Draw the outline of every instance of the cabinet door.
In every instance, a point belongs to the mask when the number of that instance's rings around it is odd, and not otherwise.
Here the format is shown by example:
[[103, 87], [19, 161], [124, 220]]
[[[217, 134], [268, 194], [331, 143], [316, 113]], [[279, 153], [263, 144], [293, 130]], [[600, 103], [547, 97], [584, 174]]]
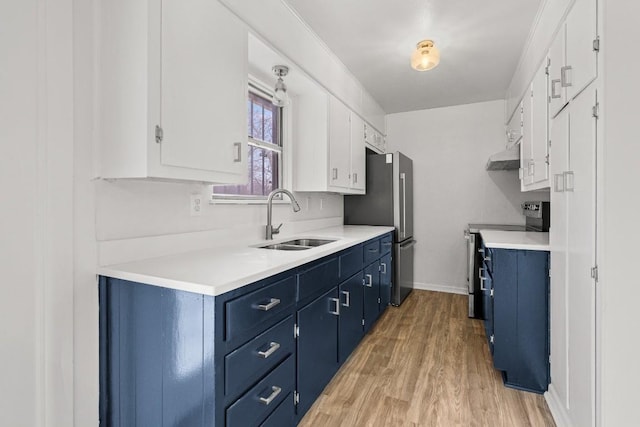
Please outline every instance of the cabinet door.
[[300, 400], [297, 407], [298, 416], [305, 414], [338, 369], [338, 322], [339, 304], [338, 291], [337, 287], [327, 292], [297, 312], [297, 322], [299, 329], [299, 335], [297, 345], [297, 389], [300, 395]]
[[511, 118], [508, 123], [506, 132], [507, 136], [507, 145], [512, 146], [519, 142], [522, 137], [522, 110], [523, 106], [521, 102]]
[[380, 259], [380, 304], [379, 311], [382, 312], [385, 310], [390, 303], [391, 297], [391, 289], [393, 273], [392, 268], [392, 258], [391, 253], [388, 253]]
[[494, 313], [493, 290], [493, 281], [490, 275], [485, 268], [479, 270], [483, 302], [483, 315], [485, 331], [490, 352], [493, 356], [494, 350]]
[[548, 98], [547, 91], [548, 87], [547, 64], [546, 59], [537, 72], [532, 83], [531, 98], [531, 137], [532, 143], [531, 150], [532, 168], [530, 176], [533, 184], [548, 181], [549, 176], [548, 141]]
[[533, 155], [533, 146], [535, 142], [533, 139], [533, 128], [535, 124], [533, 121], [532, 109], [533, 97], [532, 87], [530, 87], [525, 96], [522, 102], [522, 135], [520, 151], [521, 153], [522, 182], [523, 186], [525, 187], [533, 182], [533, 170], [534, 166]]
[[549, 51], [549, 104], [549, 114], [550, 118], [554, 118], [567, 103], [566, 89], [563, 85], [563, 67], [565, 67], [566, 61], [565, 38], [566, 26], [563, 24], [551, 45]]
[[594, 420], [595, 370], [595, 283], [591, 275], [591, 269], [596, 263], [595, 253], [596, 219], [596, 154], [597, 150], [596, 131], [596, 120], [592, 114], [592, 109], [596, 102], [596, 90], [590, 87], [571, 104], [570, 115], [570, 125], [569, 160], [571, 176], [566, 183], [568, 211], [567, 281], [568, 351], [569, 382], [568, 386], [569, 396], [568, 406], [573, 425], [591, 426]]
[[364, 129], [364, 121], [354, 113], [351, 113], [351, 120], [350, 125], [351, 133], [350, 142], [351, 164], [351, 187], [355, 189], [362, 190], [366, 190], [366, 163], [365, 152]]
[[498, 370], [509, 371], [516, 365], [517, 349], [517, 313], [518, 291], [517, 285], [518, 279], [517, 250], [496, 250], [493, 255], [493, 281], [494, 295], [493, 300], [494, 308], [493, 312], [494, 342], [494, 365]]
[[247, 120], [248, 33], [246, 27], [233, 15], [217, 1], [201, 0], [166, 0], [162, 2], [161, 37], [161, 87], [157, 88], [161, 94], [161, 124], [164, 133], [161, 148], [161, 164], [206, 171], [220, 172], [221, 182], [242, 182], [246, 180]]
[[339, 327], [339, 340], [338, 344], [339, 358], [340, 363], [344, 362], [356, 347], [364, 335], [362, 322], [363, 316], [363, 288], [362, 284], [363, 276], [363, 272], [354, 275], [344, 282], [339, 287], [340, 308]]
[[350, 170], [350, 141], [351, 137], [350, 118], [350, 111], [345, 105], [333, 96], [329, 96], [329, 180], [328, 185], [332, 187], [349, 188], [351, 183]]
[[577, 0], [566, 18], [566, 66], [565, 70], [568, 99], [574, 99], [591, 82], [597, 77], [597, 53], [594, 49], [594, 41], [597, 37], [597, 0]]
[[364, 291], [364, 333], [368, 332], [379, 316], [380, 290], [380, 286], [379, 261], [376, 261], [365, 268], [364, 273], [364, 281], [363, 285]]

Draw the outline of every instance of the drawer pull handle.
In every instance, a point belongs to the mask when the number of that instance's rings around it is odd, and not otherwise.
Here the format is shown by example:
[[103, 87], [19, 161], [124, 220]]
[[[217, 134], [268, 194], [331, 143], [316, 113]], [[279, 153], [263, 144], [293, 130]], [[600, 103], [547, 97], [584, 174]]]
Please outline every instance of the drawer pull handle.
[[365, 282], [365, 286], [370, 287], [372, 287], [372, 275], [370, 274], [365, 274], [365, 276], [368, 280], [369, 281]]
[[346, 298], [345, 299], [345, 303], [341, 304], [345, 307], [350, 307], [350, 292], [346, 291], [342, 291], [342, 294], [344, 294]]
[[484, 257], [484, 261], [491, 262], [491, 257]]
[[274, 353], [280, 348], [280, 344], [276, 342], [270, 342], [269, 346], [271, 347], [266, 351], [260, 351], [259, 350], [258, 355], [265, 359], [272, 355]]
[[267, 311], [271, 309], [280, 304], [281, 300], [276, 298], [271, 298], [269, 303], [267, 304], [263, 304], [257, 305], [257, 309], [264, 311]]
[[390, 246], [393, 244], [390, 242], [382, 242], [382, 245], [385, 246]]
[[368, 251], [372, 253], [378, 252], [378, 249], [376, 248], [369, 248]]
[[274, 399], [282, 392], [282, 388], [276, 386], [272, 386], [271, 388], [272, 392], [268, 398], [261, 397], [259, 399], [262, 404], [267, 405], [271, 404]]

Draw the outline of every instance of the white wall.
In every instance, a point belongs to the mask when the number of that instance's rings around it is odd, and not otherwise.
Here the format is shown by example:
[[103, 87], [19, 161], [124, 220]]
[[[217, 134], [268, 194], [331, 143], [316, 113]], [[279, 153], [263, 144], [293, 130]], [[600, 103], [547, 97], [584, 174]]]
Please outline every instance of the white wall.
[[640, 60], [637, 55], [630, 55], [629, 40], [640, 40], [640, 28], [637, 24], [637, 17], [640, 13], [640, 2], [604, 1], [602, 5], [602, 74], [601, 123], [604, 127], [604, 137], [599, 155], [598, 246], [597, 250], [600, 278], [597, 288], [599, 326], [596, 335], [600, 351], [596, 356], [599, 363], [600, 407], [598, 418], [599, 426], [640, 426], [640, 410], [638, 388], [640, 381], [638, 318], [637, 310], [640, 299], [640, 281], [638, 277], [638, 225], [640, 169], [637, 162], [640, 157], [640, 129], [637, 124], [638, 112]]
[[456, 292], [466, 292], [466, 249], [463, 231], [469, 223], [495, 223], [524, 224], [520, 206], [522, 202], [528, 200], [548, 200], [548, 192], [521, 193], [517, 171], [485, 171], [485, 165], [490, 155], [505, 148], [504, 124], [504, 102], [499, 100], [472, 104], [387, 115], [387, 142], [390, 151], [400, 151], [412, 158], [414, 167], [414, 216], [416, 245], [415, 260], [415, 276], [416, 286], [440, 289]]
[[0, 377], [0, 426], [67, 426], [73, 424], [73, 228], [72, 193], [73, 174], [72, 5], [71, 0], [25, 0], [18, 2], [1, 2], [0, 10], [0, 132], [3, 154], [0, 160], [0, 186], [3, 200], [0, 215], [0, 270], [3, 276], [3, 295], [0, 299]]

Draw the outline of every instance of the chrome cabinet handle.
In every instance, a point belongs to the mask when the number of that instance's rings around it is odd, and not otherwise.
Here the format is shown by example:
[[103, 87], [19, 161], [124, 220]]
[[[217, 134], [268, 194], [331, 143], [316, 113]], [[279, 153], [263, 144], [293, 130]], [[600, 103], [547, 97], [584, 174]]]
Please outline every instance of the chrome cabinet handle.
[[259, 350], [258, 355], [265, 359], [272, 355], [274, 353], [280, 348], [280, 344], [276, 342], [270, 342], [269, 346], [270, 346], [268, 350], [266, 351], [260, 351]]
[[484, 248], [479, 248], [478, 251], [479, 253], [484, 254], [485, 252]]
[[276, 298], [271, 298], [269, 303], [267, 304], [263, 304], [257, 305], [256, 309], [263, 311], [268, 311], [281, 303], [281, 300]]
[[370, 274], [365, 274], [365, 276], [368, 280], [368, 282], [365, 282], [365, 286], [370, 287], [372, 287], [372, 275]]
[[561, 94], [560, 93], [556, 93], [556, 85], [559, 83], [561, 83], [561, 79], [554, 79], [552, 80], [551, 81], [551, 98], [553, 99], [557, 99], [561, 98]]
[[262, 397], [259, 398], [259, 401], [265, 405], [267, 405], [271, 404], [274, 399], [282, 392], [282, 388], [276, 386], [272, 386], [271, 388], [272, 392], [269, 397], [266, 398]]
[[387, 272], [386, 263], [382, 263], [380, 264], [381, 268], [381, 272], [382, 274], [386, 274]]
[[481, 289], [482, 291], [486, 291], [488, 290], [484, 285], [486, 279], [484, 276], [484, 268], [479, 268], [480, 290]]
[[484, 257], [483, 260], [489, 262], [491, 261], [491, 257]]
[[339, 298], [329, 298], [329, 301], [334, 302], [335, 302], [335, 310], [330, 310], [329, 313], [334, 315], [339, 316], [340, 314], [340, 302]]
[[345, 299], [345, 303], [341, 304], [345, 307], [350, 307], [350, 292], [346, 291], [342, 291], [342, 294], [344, 294], [346, 298]]
[[357, 177], [357, 173], [354, 173], [353, 175], [354, 179], [354, 183], [357, 183], [358, 181]]
[[571, 171], [567, 171], [563, 173], [564, 177], [564, 187], [566, 192], [573, 192], [574, 190], [574, 173]]
[[333, 168], [332, 171], [332, 178], [333, 180], [337, 180], [338, 178], [338, 170], [337, 168]]
[[561, 86], [564, 87], [568, 87], [572, 86], [572, 84], [567, 77], [567, 73], [568, 71], [572, 71], [572, 67], [570, 66], [564, 66], [562, 67], [561, 68]]
[[241, 162], [242, 160], [242, 143], [240, 142], [235, 142], [233, 145], [236, 151], [235, 153], [234, 162]]
[[557, 192], [565, 192], [564, 174], [554, 174], [554, 191]]

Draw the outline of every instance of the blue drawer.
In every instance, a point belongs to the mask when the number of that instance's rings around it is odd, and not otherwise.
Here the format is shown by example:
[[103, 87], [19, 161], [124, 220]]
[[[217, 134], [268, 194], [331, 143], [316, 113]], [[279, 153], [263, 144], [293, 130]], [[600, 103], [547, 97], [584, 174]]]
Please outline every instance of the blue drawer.
[[366, 266], [378, 259], [379, 259], [381, 254], [380, 249], [380, 239], [377, 239], [371, 242], [365, 243], [364, 248], [364, 265]]
[[381, 254], [385, 254], [391, 252], [391, 251], [393, 244], [393, 233], [388, 233], [380, 239], [380, 246]]
[[293, 400], [293, 394], [288, 394], [284, 400], [264, 422], [259, 427], [287, 427], [295, 425], [294, 418], [294, 412], [295, 408]]
[[302, 300], [311, 296], [320, 294], [325, 290], [337, 285], [339, 273], [338, 268], [339, 265], [337, 257], [335, 257], [312, 267], [303, 272], [298, 274], [298, 300]]
[[295, 278], [292, 276], [245, 295], [225, 303], [225, 328], [226, 334], [225, 339], [228, 341], [256, 327], [258, 332], [267, 328], [279, 320], [284, 312], [290, 309], [295, 302]]
[[363, 268], [363, 245], [359, 245], [346, 251], [339, 256], [339, 272], [340, 281], [344, 281]]
[[278, 367], [248, 391], [226, 410], [226, 427], [241, 427], [254, 426], [265, 420], [294, 389], [295, 370], [294, 357], [290, 356], [284, 361]]
[[225, 356], [225, 395], [230, 396], [237, 395], [269, 371], [286, 357], [294, 352], [295, 344], [293, 334], [294, 323], [293, 316], [289, 317], [258, 336], [246, 344]]

